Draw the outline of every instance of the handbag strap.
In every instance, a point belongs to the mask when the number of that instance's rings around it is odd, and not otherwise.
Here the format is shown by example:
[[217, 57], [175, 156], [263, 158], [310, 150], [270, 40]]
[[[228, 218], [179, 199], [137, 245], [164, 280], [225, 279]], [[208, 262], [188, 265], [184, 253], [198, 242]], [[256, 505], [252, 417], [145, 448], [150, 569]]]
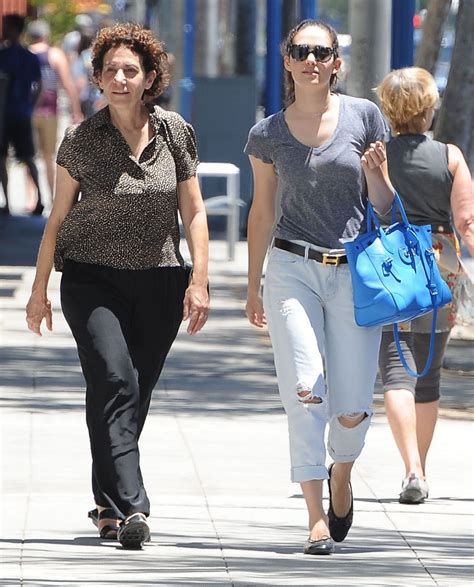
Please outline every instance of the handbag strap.
[[410, 368], [403, 354], [403, 351], [401, 347], [398, 328], [398, 323], [393, 323], [393, 330], [394, 338], [401, 363], [409, 375], [417, 378], [424, 377], [428, 372], [431, 366], [434, 353], [435, 341], [437, 314], [438, 308], [435, 306], [433, 313], [432, 326], [430, 340], [429, 351], [426, 363], [421, 373], [417, 373]]
[[[407, 227], [410, 225], [409, 221], [401, 199], [398, 193], [395, 190], [391, 211], [392, 219], [392, 223], [396, 223], [396, 207], [400, 212], [403, 224]], [[367, 205], [367, 232], [370, 232], [374, 226], [380, 230], [381, 226], [374, 209], [369, 199]]]
[[[400, 342], [398, 327], [398, 323], [393, 323], [393, 328], [394, 338], [401, 363], [405, 369], [411, 376], [419, 378], [425, 376], [428, 372], [431, 366], [434, 353], [437, 316], [438, 308], [436, 302], [436, 297], [438, 293], [434, 279], [434, 258], [429, 251], [419, 250], [421, 263], [426, 276], [428, 289], [432, 300], [433, 312], [429, 349], [428, 356], [425, 365], [420, 374], [410, 368], [403, 354]], [[410, 228], [410, 224], [401, 200], [397, 192], [395, 192], [394, 201], [392, 208], [392, 221], [396, 222], [396, 217], [395, 204], [401, 213], [402, 221], [407, 230], [406, 236], [410, 241], [411, 246], [419, 245], [418, 239], [415, 234]]]
[[438, 307], [436, 301], [436, 297], [438, 293], [434, 279], [434, 259], [431, 253], [425, 251], [425, 255], [420, 250], [420, 257], [427, 280], [427, 284], [432, 301], [433, 313], [430, 340], [429, 351], [425, 366], [420, 373], [413, 371], [409, 366], [403, 354], [401, 347], [398, 328], [398, 323], [393, 323], [393, 330], [394, 338], [401, 363], [409, 375], [419, 378], [425, 376], [428, 372], [431, 366], [434, 352], [436, 328]]

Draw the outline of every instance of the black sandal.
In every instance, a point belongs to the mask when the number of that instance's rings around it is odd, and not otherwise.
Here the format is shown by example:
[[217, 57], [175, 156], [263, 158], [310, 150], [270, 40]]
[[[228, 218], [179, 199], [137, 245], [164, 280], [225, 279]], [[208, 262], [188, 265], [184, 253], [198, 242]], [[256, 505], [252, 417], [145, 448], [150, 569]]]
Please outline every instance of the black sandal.
[[97, 508], [96, 508], [88, 512], [88, 516], [96, 527], [99, 528], [99, 524], [100, 520], [111, 519], [116, 519], [116, 525], [108, 524], [99, 529], [99, 534], [102, 539], [116, 540], [119, 527], [119, 520], [117, 520], [117, 515], [115, 511], [111, 508], [107, 508], [103, 510], [99, 513]]
[[353, 523], [353, 496], [351, 483], [349, 481], [349, 486], [351, 494], [351, 502], [349, 510], [345, 516], [341, 517], [336, 516], [333, 509], [332, 504], [331, 481], [331, 475], [334, 464], [333, 462], [328, 469], [329, 477], [328, 481], [329, 495], [328, 524], [331, 538], [336, 542], [342, 542], [346, 537]]

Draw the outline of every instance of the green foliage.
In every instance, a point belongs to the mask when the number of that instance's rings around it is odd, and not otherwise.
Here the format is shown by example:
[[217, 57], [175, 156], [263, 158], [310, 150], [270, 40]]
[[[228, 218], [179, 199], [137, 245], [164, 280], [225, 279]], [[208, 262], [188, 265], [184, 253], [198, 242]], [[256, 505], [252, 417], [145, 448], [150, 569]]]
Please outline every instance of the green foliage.
[[67, 32], [74, 30], [74, 20], [76, 15], [74, 3], [75, 4], [74, 0], [30, 0], [31, 5], [38, 8], [39, 16], [48, 22], [51, 28], [51, 44], [58, 44]]

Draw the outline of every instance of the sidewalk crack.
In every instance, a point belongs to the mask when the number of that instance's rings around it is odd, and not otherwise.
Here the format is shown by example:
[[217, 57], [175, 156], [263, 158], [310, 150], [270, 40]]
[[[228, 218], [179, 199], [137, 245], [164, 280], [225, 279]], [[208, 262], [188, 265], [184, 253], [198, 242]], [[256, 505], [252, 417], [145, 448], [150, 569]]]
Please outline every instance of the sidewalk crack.
[[[34, 415], [33, 412], [29, 412], [29, 425], [28, 429], [29, 433], [28, 438], [28, 474], [27, 493], [23, 525], [19, 559], [20, 585], [21, 586], [25, 585], [24, 570], [24, 560], [26, 539], [26, 535], [30, 510], [31, 501], [33, 470], [33, 419]], [[35, 390], [35, 378], [33, 378], [33, 394]]]
[[178, 429], [189, 454], [197, 480], [203, 496], [205, 504], [214, 532], [221, 554], [225, 570], [230, 582], [231, 587], [235, 587], [234, 581], [233, 581], [228, 563], [225, 556], [223, 544], [218, 532], [211, 510], [207, 495], [202, 481], [192, 449], [184, 433], [179, 417], [175, 415], [174, 418], [176, 421]]

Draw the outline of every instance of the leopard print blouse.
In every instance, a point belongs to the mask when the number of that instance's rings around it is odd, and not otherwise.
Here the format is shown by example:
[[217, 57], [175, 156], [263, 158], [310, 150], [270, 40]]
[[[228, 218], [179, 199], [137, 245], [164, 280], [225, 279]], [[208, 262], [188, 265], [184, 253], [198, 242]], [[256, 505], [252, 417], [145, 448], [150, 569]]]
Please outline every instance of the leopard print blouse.
[[194, 130], [179, 114], [166, 111], [156, 106], [150, 109], [150, 118], [154, 135], [137, 162], [120, 131], [112, 124], [108, 106], [81, 123], [67, 129], [57, 155], [57, 164], [65, 168], [72, 177], [80, 183], [80, 194], [78, 200], [67, 215], [58, 232], [55, 254], [55, 269], [62, 272], [64, 260], [103, 265], [112, 268], [133, 270], [182, 265], [183, 261], [179, 251], [179, 239], [177, 184], [195, 175], [198, 162]]

